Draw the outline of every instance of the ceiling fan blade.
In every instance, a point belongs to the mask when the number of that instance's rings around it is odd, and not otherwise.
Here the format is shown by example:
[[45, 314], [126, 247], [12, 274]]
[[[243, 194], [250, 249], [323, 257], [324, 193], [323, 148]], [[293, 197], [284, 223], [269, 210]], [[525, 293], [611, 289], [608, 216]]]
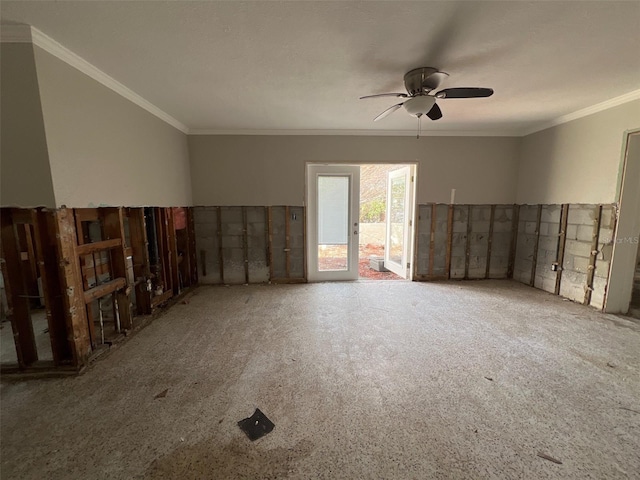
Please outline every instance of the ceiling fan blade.
[[358, 98], [361, 99], [373, 98], [382, 97], [398, 97], [407, 98], [408, 96], [407, 94], [401, 93], [384, 93], [382, 94], [378, 94], [365, 96]]
[[426, 114], [431, 120], [435, 120], [434, 121], [439, 119], [443, 117], [441, 110], [437, 104], [434, 104], [430, 111]]
[[495, 92], [490, 88], [468, 87], [461, 87], [459, 88], [454, 88], [444, 89], [437, 92], [435, 96], [442, 99], [457, 98], [476, 98], [487, 97], [491, 96]]
[[374, 118], [374, 122], [382, 119], [394, 112], [398, 109], [403, 105], [403, 103], [399, 103], [390, 107]]

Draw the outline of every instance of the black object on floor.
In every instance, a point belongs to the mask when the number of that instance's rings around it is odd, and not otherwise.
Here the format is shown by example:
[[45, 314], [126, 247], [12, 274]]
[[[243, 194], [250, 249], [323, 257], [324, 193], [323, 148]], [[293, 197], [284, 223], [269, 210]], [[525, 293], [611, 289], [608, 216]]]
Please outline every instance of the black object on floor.
[[248, 438], [252, 441], [256, 440], [271, 432], [275, 426], [259, 409], [256, 409], [253, 415], [238, 422], [238, 425], [242, 431], [244, 431]]

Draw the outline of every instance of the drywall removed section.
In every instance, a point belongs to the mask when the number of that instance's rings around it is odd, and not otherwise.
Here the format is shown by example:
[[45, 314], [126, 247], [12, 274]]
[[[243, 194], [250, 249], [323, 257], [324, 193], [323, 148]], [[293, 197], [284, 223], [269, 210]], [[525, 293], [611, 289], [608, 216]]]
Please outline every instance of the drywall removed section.
[[520, 207], [514, 270], [513, 278], [518, 281], [581, 303], [603, 309], [606, 294], [616, 218], [614, 205], [595, 205], [566, 204], [562, 205], [525, 205]]
[[71, 207], [90, 207], [106, 205], [126, 205], [131, 206], [152, 205], [165, 206], [192, 204], [187, 140], [186, 135], [63, 61], [36, 46], [35, 59], [41, 101], [56, 204]]
[[199, 268], [199, 282], [207, 284], [237, 284], [274, 282], [283, 283], [305, 281], [304, 236], [304, 209], [300, 207], [279, 206], [275, 207], [231, 207], [194, 207], [194, 217], [197, 255]]
[[463, 203], [514, 203], [516, 194], [518, 153], [520, 138], [512, 137], [420, 137], [324, 136], [292, 136], [190, 135], [189, 140], [194, 205], [303, 205], [305, 186], [305, 166], [307, 162], [332, 163], [417, 163], [417, 199], [419, 203], [450, 201], [451, 189], [456, 189], [456, 201]]
[[0, 113], [1, 159], [0, 202], [2, 206], [34, 207], [38, 206], [55, 207], [54, 191], [49, 162], [35, 63], [33, 45], [29, 43], [0, 43], [0, 77], [1, 106]]
[[618, 202], [617, 190], [619, 182], [623, 144], [626, 139], [625, 131], [640, 129], [640, 99], [582, 118], [526, 136], [522, 139], [517, 196], [517, 204], [547, 204], [578, 203], [605, 204]]
[[416, 240], [414, 280], [457, 279], [510, 278], [513, 260], [513, 220], [518, 207], [513, 205], [457, 205], [430, 204], [419, 205]]

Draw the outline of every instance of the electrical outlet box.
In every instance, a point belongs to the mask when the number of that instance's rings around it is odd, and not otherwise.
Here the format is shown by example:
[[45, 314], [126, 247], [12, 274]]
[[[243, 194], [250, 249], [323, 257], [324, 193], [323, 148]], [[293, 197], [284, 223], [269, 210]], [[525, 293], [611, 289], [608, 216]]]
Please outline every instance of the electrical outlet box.
[[558, 271], [559, 269], [559, 265], [556, 263], [552, 263], [551, 266], [551, 270], [554, 271]]

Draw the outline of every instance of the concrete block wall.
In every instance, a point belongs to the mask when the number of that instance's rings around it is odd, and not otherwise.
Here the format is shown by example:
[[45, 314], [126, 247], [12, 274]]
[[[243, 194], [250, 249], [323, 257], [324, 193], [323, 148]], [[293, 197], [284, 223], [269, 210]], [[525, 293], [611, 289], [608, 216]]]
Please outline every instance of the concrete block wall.
[[519, 218], [517, 232], [516, 250], [513, 274], [513, 278], [522, 283], [531, 284], [532, 273], [536, 248], [538, 205], [524, 205], [519, 207]]
[[[564, 205], [524, 205], [520, 207], [516, 257], [513, 279], [552, 293], [556, 293], [573, 301], [593, 306], [600, 309], [604, 306], [616, 221], [616, 205], [597, 205], [568, 204]], [[566, 227], [563, 233], [562, 222], [563, 208], [566, 213]], [[551, 268], [554, 264], [558, 265], [557, 272]]]
[[534, 280], [533, 286], [551, 293], [555, 293], [558, 270], [551, 269], [556, 263], [558, 259], [558, 252], [560, 233], [560, 226], [562, 209], [562, 205], [541, 205], [540, 217], [538, 245]]
[[[508, 278], [513, 229], [514, 205], [461, 205], [427, 204], [419, 206], [416, 239], [416, 266], [413, 278], [420, 280], [439, 279], [443, 278], [464, 279]], [[447, 271], [447, 257], [449, 253], [449, 268]], [[433, 252], [433, 259], [429, 258]]]
[[205, 284], [230, 284], [263, 283], [271, 281], [299, 280], [305, 278], [304, 207], [262, 207], [258, 206], [244, 207], [235, 206], [217, 207], [194, 207], [194, 221], [199, 274], [199, 282]]

